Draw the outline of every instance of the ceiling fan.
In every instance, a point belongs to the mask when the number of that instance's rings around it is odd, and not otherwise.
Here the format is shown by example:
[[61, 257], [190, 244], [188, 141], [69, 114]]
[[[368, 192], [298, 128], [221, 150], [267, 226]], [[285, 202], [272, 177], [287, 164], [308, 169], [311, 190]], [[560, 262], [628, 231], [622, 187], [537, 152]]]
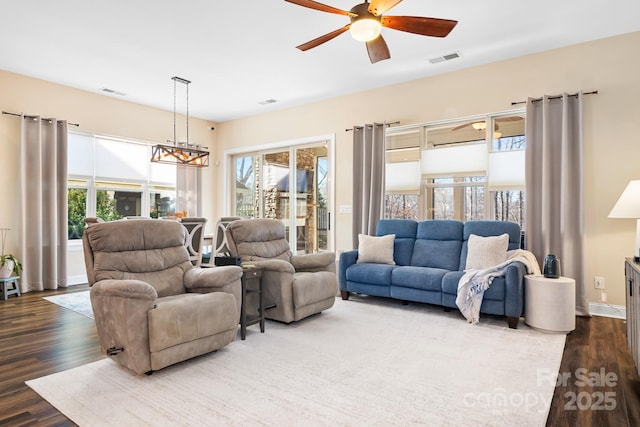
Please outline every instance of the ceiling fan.
[[[479, 121], [470, 122], [457, 126], [451, 129], [452, 131], [456, 131], [464, 128], [468, 126], [472, 127], [476, 130], [483, 130], [486, 128], [486, 124], [485, 120], [477, 120]], [[498, 122], [510, 122], [522, 120], [523, 118], [519, 116], [510, 116], [508, 117], [499, 117], [494, 119], [494, 131], [497, 131], [499, 128]]]
[[408, 16], [384, 16], [382, 15], [403, 0], [366, 0], [347, 11], [336, 8], [311, 0], [284, 0], [307, 8], [350, 17], [351, 22], [345, 26], [298, 46], [298, 50], [305, 51], [318, 46], [349, 30], [355, 39], [366, 43], [368, 54], [372, 63], [391, 58], [388, 47], [381, 33], [381, 26], [397, 30], [421, 35], [437, 37], [446, 37], [456, 25], [457, 21], [444, 19]]

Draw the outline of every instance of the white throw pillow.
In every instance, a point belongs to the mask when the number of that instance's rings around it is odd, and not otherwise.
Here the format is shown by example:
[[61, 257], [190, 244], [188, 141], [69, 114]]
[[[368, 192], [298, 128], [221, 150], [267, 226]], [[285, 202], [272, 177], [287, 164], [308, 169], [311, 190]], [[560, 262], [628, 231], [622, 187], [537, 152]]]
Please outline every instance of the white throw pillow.
[[359, 242], [357, 263], [370, 263], [391, 264], [395, 264], [394, 259], [394, 246], [395, 234], [391, 234], [382, 236], [370, 236], [362, 234], [359, 234]]
[[507, 252], [509, 240], [509, 235], [505, 233], [499, 236], [492, 236], [484, 237], [472, 234], [469, 236], [467, 257], [466, 262], [466, 270], [477, 270], [485, 269], [499, 265], [507, 260]]

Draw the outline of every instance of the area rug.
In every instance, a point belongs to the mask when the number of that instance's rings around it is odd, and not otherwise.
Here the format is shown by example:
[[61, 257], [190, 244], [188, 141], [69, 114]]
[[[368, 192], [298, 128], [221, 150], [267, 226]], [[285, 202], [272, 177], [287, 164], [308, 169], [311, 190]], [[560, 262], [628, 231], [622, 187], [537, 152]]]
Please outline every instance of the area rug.
[[565, 335], [546, 334], [529, 328], [521, 321], [517, 330], [509, 329], [503, 319], [481, 317], [479, 326], [468, 324], [458, 312], [445, 313], [442, 308], [425, 305], [402, 305], [393, 301], [361, 297], [345, 301], [337, 299], [334, 307], [320, 314], [289, 325], [268, 321], [263, 335], [255, 325], [248, 329], [246, 341], [237, 340], [219, 351], [155, 372], [151, 376], [137, 375], [107, 359], [26, 382], [34, 390], [74, 422], [82, 426], [207, 426], [388, 426], [392, 425], [469, 426], [544, 426], [555, 386], [549, 378], [558, 372], [565, 341]]
[[90, 301], [90, 291], [80, 291], [78, 292], [74, 292], [44, 297], [42, 298], [44, 299], [61, 306], [93, 319], [93, 313]]

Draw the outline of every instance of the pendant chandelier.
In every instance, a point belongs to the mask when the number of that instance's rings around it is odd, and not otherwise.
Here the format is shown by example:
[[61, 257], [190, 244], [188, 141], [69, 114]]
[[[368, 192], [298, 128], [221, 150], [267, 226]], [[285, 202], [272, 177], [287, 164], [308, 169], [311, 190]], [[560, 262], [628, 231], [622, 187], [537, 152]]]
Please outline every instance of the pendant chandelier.
[[[188, 166], [201, 167], [205, 167], [209, 165], [209, 153], [206, 148], [199, 145], [194, 145], [189, 143], [189, 112], [188, 108], [189, 98], [188, 99], [190, 81], [179, 77], [172, 77], [174, 84], [174, 104], [173, 135], [173, 141], [167, 141], [173, 144], [169, 145], [158, 144], [152, 147], [152, 153], [151, 162]], [[180, 142], [177, 140], [176, 101], [176, 91], [177, 83], [185, 84], [186, 88], [186, 142]]]

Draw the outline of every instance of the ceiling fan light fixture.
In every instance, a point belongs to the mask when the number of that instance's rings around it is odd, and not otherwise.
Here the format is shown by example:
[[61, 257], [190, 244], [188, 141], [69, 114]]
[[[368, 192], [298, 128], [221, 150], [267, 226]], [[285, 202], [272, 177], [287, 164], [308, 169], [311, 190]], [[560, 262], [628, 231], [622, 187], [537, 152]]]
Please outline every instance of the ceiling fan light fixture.
[[367, 42], [376, 39], [380, 35], [382, 26], [379, 19], [373, 18], [361, 18], [353, 21], [350, 26], [349, 30], [351, 34], [354, 39], [363, 42]]
[[476, 130], [482, 130], [486, 129], [486, 123], [484, 122], [473, 122], [471, 126]]

